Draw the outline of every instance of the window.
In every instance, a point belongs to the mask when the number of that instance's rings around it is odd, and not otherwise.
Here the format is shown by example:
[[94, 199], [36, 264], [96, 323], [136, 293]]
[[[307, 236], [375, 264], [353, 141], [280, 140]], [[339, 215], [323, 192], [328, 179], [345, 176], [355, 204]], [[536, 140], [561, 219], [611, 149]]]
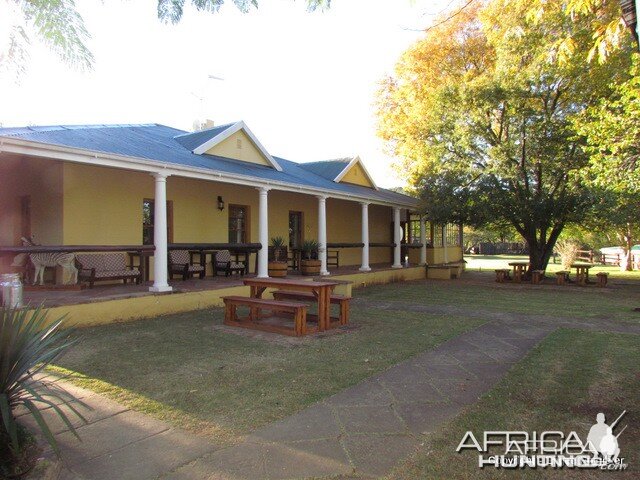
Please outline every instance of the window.
[[291, 248], [298, 249], [302, 247], [303, 239], [303, 212], [289, 211], [289, 247]]
[[249, 214], [249, 206], [229, 205], [229, 243], [248, 243], [249, 235], [248, 236]]
[[[142, 238], [143, 245], [154, 245], [154, 228], [155, 206], [155, 201], [151, 199], [144, 199], [142, 210], [143, 215]], [[167, 234], [169, 243], [173, 243], [173, 214], [172, 201], [167, 201]]]
[[459, 233], [460, 229], [459, 225], [453, 224], [447, 224], [445, 227], [445, 239], [446, 245], [451, 246], [459, 246], [460, 237]]
[[408, 238], [409, 243], [420, 243], [420, 219], [419, 215], [411, 214], [409, 218], [408, 227]]
[[433, 242], [433, 246], [436, 247], [442, 247], [443, 245], [442, 226], [440, 225], [433, 225], [432, 232]]

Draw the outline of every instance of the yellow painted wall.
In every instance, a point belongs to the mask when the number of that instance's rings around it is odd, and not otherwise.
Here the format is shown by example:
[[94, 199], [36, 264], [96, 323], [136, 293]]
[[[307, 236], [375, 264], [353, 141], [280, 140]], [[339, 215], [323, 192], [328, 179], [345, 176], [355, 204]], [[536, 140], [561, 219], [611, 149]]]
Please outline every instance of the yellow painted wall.
[[[334, 199], [328, 198], [327, 203], [327, 243], [361, 243], [361, 206], [359, 202]], [[391, 208], [375, 205], [369, 205], [369, 232], [370, 242], [391, 242], [390, 224], [391, 220]], [[340, 265], [361, 265], [361, 248], [344, 248], [339, 250]], [[370, 252], [370, 264], [391, 262], [390, 247], [371, 247]]]
[[[142, 241], [142, 203], [145, 198], [154, 199], [154, 178], [148, 174], [96, 166], [31, 159], [20, 162], [16, 159], [0, 162], [0, 171], [8, 181], [0, 191], [2, 210], [0, 237], [3, 245], [13, 245], [19, 230], [19, 195], [32, 192], [32, 229], [42, 244], [93, 245], [140, 245]], [[233, 204], [249, 206], [250, 225], [248, 242], [258, 242], [258, 191], [251, 187], [175, 177], [167, 177], [167, 199], [173, 202], [173, 241], [177, 243], [224, 243], [228, 241], [228, 225], [229, 205]], [[289, 211], [303, 211], [305, 239], [317, 240], [318, 202], [316, 196], [271, 190], [269, 194], [269, 239], [280, 234], [288, 242], [288, 227]], [[327, 202], [327, 242], [361, 242], [361, 207], [359, 203], [329, 198]], [[391, 208], [371, 204], [369, 208], [370, 242], [390, 242]], [[361, 249], [340, 249], [340, 265], [359, 265], [361, 261]], [[391, 259], [389, 248], [371, 248], [370, 263], [389, 263]], [[217, 196], [223, 196], [226, 207], [222, 212], [217, 209]], [[250, 258], [250, 270], [254, 269], [254, 259]]]
[[240, 130], [206, 152], [208, 154], [221, 156], [247, 162], [263, 165], [272, 166], [269, 162], [263, 155], [258, 148], [256, 148], [251, 140], [245, 132]]
[[[243, 286], [236, 286], [227, 288], [183, 293], [161, 294], [152, 294], [127, 298], [49, 308], [48, 320], [52, 321], [63, 315], [67, 315], [67, 321], [72, 325], [82, 327], [147, 318], [176, 313], [223, 306], [222, 297], [232, 295], [249, 296], [249, 287]], [[353, 282], [353, 288], [358, 288], [376, 284], [383, 284], [398, 281], [425, 279], [425, 267], [416, 268], [392, 269], [377, 272], [336, 276], [337, 280]], [[357, 296], [357, 292], [353, 292], [353, 296]]]
[[362, 167], [359, 162], [354, 164], [341, 180], [341, 182], [359, 185], [368, 187], [375, 188], [374, 186], [368, 178], [363, 167]]
[[[31, 196], [31, 230], [38, 244], [61, 244], [63, 239], [62, 180], [63, 163], [40, 159], [34, 159], [8, 155], [0, 155], [0, 245], [12, 246], [20, 245], [21, 223], [20, 196]], [[12, 259], [3, 257], [0, 261], [0, 272], [8, 272]]]

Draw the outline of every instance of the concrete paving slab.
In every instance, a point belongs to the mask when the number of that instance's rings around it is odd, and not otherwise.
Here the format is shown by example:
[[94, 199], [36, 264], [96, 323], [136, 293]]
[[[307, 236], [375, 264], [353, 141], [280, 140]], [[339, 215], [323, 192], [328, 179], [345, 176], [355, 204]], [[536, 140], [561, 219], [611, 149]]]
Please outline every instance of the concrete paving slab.
[[467, 405], [477, 402], [481, 396], [492, 388], [499, 379], [499, 377], [494, 378], [484, 378], [476, 380], [434, 380], [434, 383], [442, 394], [446, 396], [450, 403], [461, 405]]
[[[57, 406], [67, 417], [71, 423], [76, 429], [88, 424], [94, 423], [117, 414], [127, 411], [129, 409], [124, 406], [105, 398], [94, 394], [83, 398], [82, 401], [87, 407], [75, 403], [71, 405], [84, 417], [86, 423], [71, 410], [68, 406], [62, 405]], [[41, 410], [41, 414], [54, 435], [70, 430], [68, 427], [52, 407]], [[19, 417], [18, 421], [28, 428], [32, 431], [38, 431], [37, 423], [32, 415], [29, 413]]]
[[255, 432], [248, 437], [248, 441], [259, 442], [291, 442], [295, 441], [328, 438], [337, 438], [341, 433], [339, 425], [331, 409], [327, 406], [318, 404], [304, 410], [298, 413], [279, 421], [273, 423], [266, 427]]
[[407, 379], [397, 382], [390, 378], [384, 383], [395, 398], [397, 403], [423, 403], [430, 402], [437, 403], [446, 401], [446, 398], [435, 388], [430, 379], [426, 382], [422, 378], [413, 382]]
[[472, 379], [476, 377], [474, 374], [465, 369], [460, 364], [453, 364], [451, 365], [432, 365], [424, 368], [430, 379]]
[[56, 436], [61, 450], [62, 459], [64, 464], [70, 466], [85, 462], [101, 455], [105, 454], [142, 439], [170, 429], [167, 425], [159, 421], [135, 412], [127, 411], [78, 429], [81, 440], [80, 442], [71, 432], [65, 432]]
[[462, 408], [459, 404], [435, 404], [412, 403], [408, 404], [402, 404], [395, 407], [397, 412], [412, 433], [419, 435], [427, 434], [436, 430], [444, 422], [452, 418], [460, 412]]
[[265, 446], [261, 444], [245, 443], [240, 445], [223, 449], [199, 458], [187, 465], [178, 468], [160, 477], [163, 480], [214, 480], [265, 479], [266, 475], [264, 463]]
[[419, 443], [416, 439], [409, 435], [360, 435], [356, 436], [348, 436], [344, 439], [344, 443], [354, 466], [357, 472], [366, 475], [378, 477], [386, 475], [399, 461], [412, 453]]
[[406, 433], [406, 427], [391, 407], [385, 406], [358, 406], [356, 407], [335, 407], [335, 413], [337, 417], [344, 429], [348, 434], [369, 433]]
[[350, 406], [365, 405], [376, 406], [389, 405], [393, 403], [394, 399], [390, 392], [378, 382], [377, 378], [364, 380], [360, 383], [326, 399], [325, 404], [332, 406]]
[[291, 444], [273, 444], [265, 446], [265, 471], [266, 477], [272, 480], [326, 477], [337, 474], [349, 474], [353, 472], [353, 468], [350, 463], [345, 451], [338, 439], [323, 439], [310, 441], [298, 442]]
[[73, 471], [93, 480], [136, 480], [153, 479], [166, 472], [174, 469], [216, 449], [216, 447], [209, 442], [196, 436], [172, 429], [143, 439], [91, 460], [74, 466]]
[[461, 364], [462, 368], [469, 371], [477, 377], [479, 378], [492, 379], [500, 379], [510, 369], [513, 364], [505, 362], [499, 362], [498, 361], [491, 363], [475, 363], [473, 362]]

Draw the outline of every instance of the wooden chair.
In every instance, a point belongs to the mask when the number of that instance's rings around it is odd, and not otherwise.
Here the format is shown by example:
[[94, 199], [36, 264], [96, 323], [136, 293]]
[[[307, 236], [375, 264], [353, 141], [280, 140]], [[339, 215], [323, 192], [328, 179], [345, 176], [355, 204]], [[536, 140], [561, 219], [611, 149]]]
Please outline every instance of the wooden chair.
[[205, 277], [205, 267], [199, 264], [193, 263], [188, 250], [170, 250], [168, 257], [169, 263], [168, 267], [169, 273], [169, 278], [172, 279], [174, 274], [182, 275], [184, 281], [192, 277], [197, 273], [201, 279]]
[[213, 273], [215, 277], [220, 272], [224, 272], [225, 276], [229, 276], [234, 272], [238, 272], [243, 276], [245, 271], [245, 267], [244, 263], [240, 262], [233, 262], [231, 256], [230, 250], [223, 250], [216, 252], [212, 261], [213, 265]]
[[327, 267], [334, 267], [339, 268], [339, 250], [327, 250]]

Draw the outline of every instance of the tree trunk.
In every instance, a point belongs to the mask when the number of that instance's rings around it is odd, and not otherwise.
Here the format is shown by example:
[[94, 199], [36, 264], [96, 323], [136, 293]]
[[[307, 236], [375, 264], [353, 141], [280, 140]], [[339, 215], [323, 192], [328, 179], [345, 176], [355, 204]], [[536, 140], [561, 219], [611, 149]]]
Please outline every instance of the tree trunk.
[[529, 260], [530, 264], [528, 274], [529, 275], [532, 270], [546, 270], [549, 261], [553, 252], [557, 240], [563, 228], [563, 224], [553, 228], [548, 238], [544, 235], [540, 234], [542, 230], [531, 229], [529, 235], [523, 236], [528, 246], [529, 252]]
[[627, 224], [624, 230], [618, 233], [617, 236], [619, 241], [622, 245], [623, 253], [622, 257], [620, 260], [620, 271], [633, 271], [633, 257], [632, 253], [633, 241], [632, 229], [630, 224]]

